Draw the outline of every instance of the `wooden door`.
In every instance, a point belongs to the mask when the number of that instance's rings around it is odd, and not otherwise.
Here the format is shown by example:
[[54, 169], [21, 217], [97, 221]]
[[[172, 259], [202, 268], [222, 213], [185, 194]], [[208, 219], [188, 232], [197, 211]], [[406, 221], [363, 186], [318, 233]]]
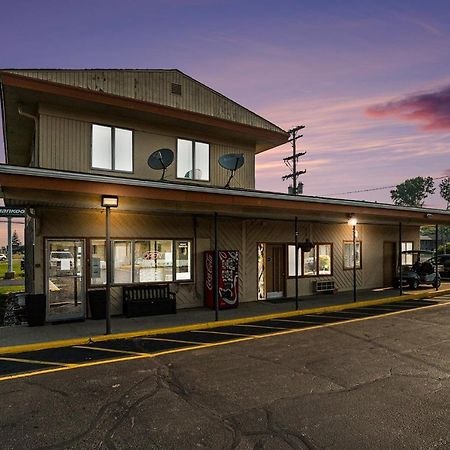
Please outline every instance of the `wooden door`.
[[266, 290], [268, 298], [283, 297], [285, 293], [285, 269], [284, 246], [280, 244], [267, 244], [266, 249]]
[[383, 287], [390, 287], [394, 285], [394, 279], [396, 275], [397, 259], [397, 247], [395, 242], [389, 242], [385, 241], [383, 244]]

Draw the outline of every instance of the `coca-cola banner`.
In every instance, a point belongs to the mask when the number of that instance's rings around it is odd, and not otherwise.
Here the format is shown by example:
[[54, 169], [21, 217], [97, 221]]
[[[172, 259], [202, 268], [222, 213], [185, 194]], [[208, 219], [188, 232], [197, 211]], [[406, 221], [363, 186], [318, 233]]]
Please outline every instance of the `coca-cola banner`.
[[[239, 261], [239, 251], [235, 250], [227, 250], [225, 251], [218, 251], [218, 273], [219, 271], [218, 285], [219, 309], [238, 307], [238, 289], [239, 275], [238, 271]], [[214, 301], [214, 251], [207, 251], [205, 254], [205, 307], [215, 308]]]

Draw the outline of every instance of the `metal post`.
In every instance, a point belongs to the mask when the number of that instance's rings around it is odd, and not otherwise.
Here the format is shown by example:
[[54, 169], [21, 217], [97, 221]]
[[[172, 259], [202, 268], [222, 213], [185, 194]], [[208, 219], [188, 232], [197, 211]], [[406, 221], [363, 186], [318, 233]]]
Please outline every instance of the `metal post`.
[[293, 138], [293, 142], [292, 140], [293, 146], [293, 195], [297, 195], [297, 179], [296, 160], [296, 130], [294, 129], [292, 134]]
[[12, 261], [13, 250], [12, 239], [12, 218], [8, 217], [7, 223], [8, 233], [8, 251], [7, 255], [8, 267], [8, 273], [11, 274], [13, 270]]
[[353, 302], [356, 302], [356, 285], [357, 281], [356, 272], [356, 227], [357, 226], [353, 225], [353, 273]]
[[110, 207], [106, 205], [106, 240], [105, 245], [106, 267], [106, 312], [106, 334], [111, 334], [111, 318], [110, 305], [111, 301], [110, 294], [110, 290], [112, 279], [112, 271], [111, 250], [110, 227]]
[[435, 252], [435, 289], [437, 292], [439, 288], [438, 283], [438, 277], [439, 275], [438, 268], [438, 226], [436, 223], [435, 228], [435, 247], [436, 245]]
[[295, 220], [295, 272], [295, 306], [297, 311], [299, 306], [298, 289], [298, 271], [299, 273], [298, 261], [298, 219], [296, 215]]
[[218, 239], [217, 218], [218, 214], [214, 212], [214, 291], [215, 319], [217, 322], [219, 319], [219, 268], [218, 247]]
[[399, 238], [398, 236], [399, 242], [399, 255], [398, 259], [399, 269], [399, 295], [402, 296], [403, 294], [403, 283], [402, 262], [402, 222], [399, 222]]

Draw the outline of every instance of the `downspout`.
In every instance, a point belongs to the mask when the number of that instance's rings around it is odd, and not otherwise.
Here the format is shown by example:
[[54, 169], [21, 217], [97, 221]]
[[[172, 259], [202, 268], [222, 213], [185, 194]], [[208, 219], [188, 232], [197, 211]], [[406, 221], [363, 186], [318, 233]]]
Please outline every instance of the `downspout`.
[[38, 154], [39, 132], [39, 127], [38, 116], [24, 111], [21, 104], [18, 104], [18, 107], [17, 107], [19, 115], [21, 115], [30, 119], [34, 120], [35, 126], [34, 145], [34, 149], [30, 163], [30, 167], [37, 167]]

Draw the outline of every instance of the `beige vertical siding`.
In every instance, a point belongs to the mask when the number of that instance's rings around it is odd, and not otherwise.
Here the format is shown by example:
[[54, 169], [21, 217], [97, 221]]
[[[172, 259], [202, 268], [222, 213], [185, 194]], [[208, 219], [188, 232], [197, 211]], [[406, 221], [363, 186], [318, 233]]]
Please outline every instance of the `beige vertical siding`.
[[[177, 303], [179, 308], [195, 307], [203, 305], [204, 281], [203, 256], [205, 251], [214, 248], [214, 227], [213, 216], [205, 217], [121, 213], [112, 212], [112, 237], [125, 239], [142, 238], [188, 238], [194, 240], [194, 282], [172, 284], [172, 289], [177, 292]], [[257, 242], [289, 244], [294, 242], [293, 222], [285, 221], [240, 220], [218, 217], [218, 246], [220, 250], [240, 250], [240, 302], [255, 301], [257, 297]], [[104, 213], [99, 211], [75, 211], [50, 209], [46, 210], [40, 209], [36, 232], [37, 237], [35, 250], [36, 274], [36, 292], [44, 292], [44, 238], [100, 238], [104, 236]], [[334, 280], [339, 291], [348, 291], [352, 289], [353, 278], [352, 271], [343, 269], [343, 241], [352, 239], [351, 228], [345, 224], [318, 224], [300, 223], [300, 242], [308, 238], [317, 243], [333, 243], [333, 276], [310, 277], [299, 278], [299, 295], [304, 296], [313, 294], [313, 280]], [[362, 269], [357, 271], [358, 289], [381, 287], [383, 283], [383, 241], [397, 242], [398, 232], [397, 227], [366, 225], [358, 225], [358, 238], [362, 243]], [[418, 227], [404, 227], [403, 240], [413, 240], [417, 249], [419, 232]], [[113, 287], [113, 310], [115, 314], [121, 314], [121, 287]], [[290, 278], [286, 282], [287, 296], [293, 296], [295, 288], [294, 279]]]
[[[232, 153], [243, 153], [245, 160], [244, 166], [237, 172], [231, 187], [254, 189], [255, 167], [254, 147], [244, 144], [232, 144], [214, 140], [204, 139], [204, 137], [174, 130], [170, 134], [165, 130], [160, 130], [149, 124], [146, 128], [144, 124], [137, 125], [132, 122], [91, 115], [85, 117], [81, 114], [52, 109], [48, 107], [41, 107], [40, 118], [39, 166], [43, 168], [73, 171], [87, 173], [107, 174], [113, 176], [154, 180], [159, 180], [162, 171], [156, 171], [149, 168], [147, 162], [149, 156], [153, 151], [163, 148], [172, 149], [176, 154], [177, 137], [202, 141], [210, 143], [210, 180], [199, 184], [219, 186], [224, 186], [228, 180], [229, 172], [218, 165], [218, 158], [222, 155]], [[91, 169], [91, 131], [92, 123], [100, 123], [115, 126], [120, 126], [134, 130], [134, 150], [133, 173], [113, 172]], [[167, 170], [166, 179], [171, 180], [184, 181], [176, 178], [176, 160]]]
[[[39, 71], [18, 70], [10, 72], [34, 78], [116, 95], [138, 100], [155, 103], [192, 112], [199, 113], [231, 121], [274, 131], [281, 131], [278, 127], [254, 113], [197, 81], [175, 70], [45, 70]], [[182, 95], [171, 94], [171, 83], [182, 84]]]

